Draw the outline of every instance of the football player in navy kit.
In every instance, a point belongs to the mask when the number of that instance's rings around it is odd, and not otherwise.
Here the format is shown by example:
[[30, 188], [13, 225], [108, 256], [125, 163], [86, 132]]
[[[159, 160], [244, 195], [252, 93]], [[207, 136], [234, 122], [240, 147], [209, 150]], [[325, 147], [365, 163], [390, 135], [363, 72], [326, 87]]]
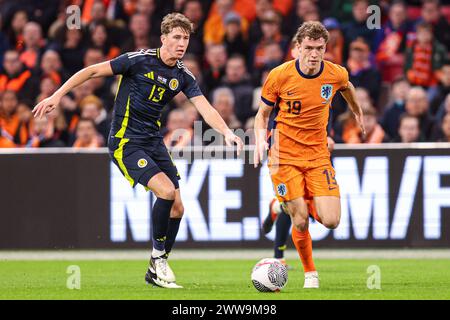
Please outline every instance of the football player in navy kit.
[[168, 288], [179, 288], [174, 274], [167, 261], [169, 253], [174, 243], [184, 211], [181, 199], [178, 181], [180, 177], [160, 134], [160, 125], [161, 109], [181, 91], [188, 97], [208, 124], [223, 135], [228, 146], [237, 145], [238, 155], [243, 147], [243, 142], [228, 127], [224, 121], [203, 95], [192, 73], [186, 68], [181, 60], [186, 51], [193, 28], [192, 23], [180, 13], [172, 13], [165, 16], [161, 24], [161, 38], [162, 46], [158, 48], [125, 53], [112, 60], [89, 66], [79, 71], [69, 79], [50, 97], [40, 102], [33, 110], [35, 116], [40, 117], [53, 110], [59, 103], [62, 97], [75, 87], [92, 78], [121, 75], [115, 99], [112, 124], [108, 144], [109, 152], [112, 160], [133, 187], [138, 183], [154, 193], [157, 198], [152, 210], [153, 249], [145, 279], [147, 283]]

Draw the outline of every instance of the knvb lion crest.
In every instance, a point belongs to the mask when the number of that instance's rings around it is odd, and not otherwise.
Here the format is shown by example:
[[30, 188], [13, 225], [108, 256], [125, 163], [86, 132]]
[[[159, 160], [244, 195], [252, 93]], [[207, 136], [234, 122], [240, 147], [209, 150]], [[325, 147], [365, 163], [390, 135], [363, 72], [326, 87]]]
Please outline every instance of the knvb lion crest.
[[326, 84], [321, 86], [321, 97], [326, 100], [329, 100], [331, 98], [333, 89], [332, 85], [328, 84]]
[[285, 196], [287, 193], [287, 188], [285, 184], [283, 183], [277, 185], [277, 193], [281, 196]]

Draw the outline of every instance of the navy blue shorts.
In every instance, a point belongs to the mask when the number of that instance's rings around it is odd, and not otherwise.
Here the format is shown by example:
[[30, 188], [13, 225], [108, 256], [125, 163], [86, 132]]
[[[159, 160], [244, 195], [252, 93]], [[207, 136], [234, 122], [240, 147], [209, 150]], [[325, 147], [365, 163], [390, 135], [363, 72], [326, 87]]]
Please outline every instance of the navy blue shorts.
[[175, 186], [175, 190], [179, 188], [179, 182], [180, 176], [176, 167], [161, 137], [153, 138], [144, 144], [140, 143], [136, 143], [131, 140], [118, 138], [114, 137], [110, 137], [108, 143], [109, 153], [112, 160], [134, 188], [139, 183], [147, 188], [148, 181], [155, 175], [161, 172], [165, 173]]

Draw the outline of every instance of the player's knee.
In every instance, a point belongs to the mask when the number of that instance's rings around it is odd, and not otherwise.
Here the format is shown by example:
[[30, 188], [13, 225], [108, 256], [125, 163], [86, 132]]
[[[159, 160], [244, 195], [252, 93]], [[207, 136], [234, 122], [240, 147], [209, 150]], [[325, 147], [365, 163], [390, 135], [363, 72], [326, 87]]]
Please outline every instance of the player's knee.
[[184, 207], [182, 203], [180, 202], [175, 202], [172, 208], [171, 217], [172, 218], [182, 218], [184, 213]]
[[293, 219], [293, 224], [296, 229], [296, 230], [301, 231], [301, 232], [306, 230], [308, 227], [308, 219], [306, 219], [301, 216], [298, 216]]
[[337, 216], [330, 216], [332, 217], [327, 217], [322, 220], [323, 225], [327, 228], [330, 229], [336, 229], [338, 226], [340, 222], [340, 218]]
[[165, 187], [160, 189], [162, 190], [155, 191], [156, 196], [159, 198], [161, 198], [167, 200], [174, 200], [176, 195], [175, 188], [172, 186], [169, 186]]

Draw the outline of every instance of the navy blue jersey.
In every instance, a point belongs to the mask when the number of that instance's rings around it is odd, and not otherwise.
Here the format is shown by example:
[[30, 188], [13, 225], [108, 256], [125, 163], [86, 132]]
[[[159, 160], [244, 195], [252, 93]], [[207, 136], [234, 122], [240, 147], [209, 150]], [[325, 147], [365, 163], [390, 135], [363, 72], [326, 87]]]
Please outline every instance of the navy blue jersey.
[[136, 140], [160, 136], [160, 118], [163, 107], [169, 102], [181, 91], [189, 98], [202, 95], [194, 76], [183, 64], [179, 59], [174, 67], [167, 66], [161, 59], [158, 48], [125, 53], [114, 59], [110, 62], [113, 73], [121, 75], [115, 99], [111, 131], [111, 135], [120, 138]]

